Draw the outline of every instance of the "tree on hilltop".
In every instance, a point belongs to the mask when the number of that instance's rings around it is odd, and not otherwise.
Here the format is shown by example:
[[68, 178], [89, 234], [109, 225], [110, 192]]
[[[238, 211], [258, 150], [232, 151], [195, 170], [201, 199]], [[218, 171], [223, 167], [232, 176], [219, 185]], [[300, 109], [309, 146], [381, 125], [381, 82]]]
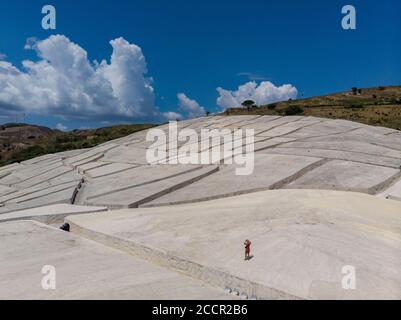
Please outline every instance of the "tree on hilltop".
[[251, 110], [249, 109], [255, 105], [255, 102], [252, 100], [246, 100], [242, 102], [242, 106], [248, 109], [249, 112]]

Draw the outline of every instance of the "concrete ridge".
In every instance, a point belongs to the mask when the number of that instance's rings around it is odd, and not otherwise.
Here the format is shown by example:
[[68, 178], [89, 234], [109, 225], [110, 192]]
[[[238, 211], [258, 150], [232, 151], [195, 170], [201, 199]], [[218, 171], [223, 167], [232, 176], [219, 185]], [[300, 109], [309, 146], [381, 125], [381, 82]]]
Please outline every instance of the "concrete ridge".
[[170, 201], [171, 202], [162, 203], [141, 205], [140, 208], [146, 208], [163, 207], [176, 205], [193, 204], [210, 201], [210, 200], [214, 200], [227, 198], [241, 195], [253, 193], [264, 191], [271, 190], [269, 185], [269, 187], [263, 187], [237, 191], [223, 194], [215, 195], [188, 200]]
[[[102, 208], [98, 207], [95, 211], [93, 207], [91, 210], [88, 205], [88, 211], [82, 211], [74, 213], [75, 212], [68, 212], [60, 214], [54, 214], [52, 213], [44, 215], [32, 215], [12, 217], [8, 218], [3, 218], [0, 214], [0, 223], [3, 223], [17, 221], [33, 221], [44, 224], [50, 227], [53, 224], [59, 224], [63, 223], [66, 217], [74, 215], [88, 214], [92, 213], [103, 212], [107, 211], [107, 208]], [[7, 215], [25, 211], [33, 208], [25, 209], [18, 211], [14, 211], [6, 214]], [[41, 208], [40, 206], [35, 208]]]
[[15, 192], [17, 192], [20, 190], [12, 186], [8, 185], [0, 184], [0, 186], [6, 187], [7, 188], [11, 188], [11, 190], [5, 192], [0, 195], [0, 198], [7, 195], [11, 194]]
[[271, 190], [278, 189], [282, 189], [287, 185], [292, 182], [300, 178], [306, 174], [323, 165], [333, 160], [329, 159], [324, 158], [324, 159], [319, 160], [303, 168], [294, 174], [287, 177], [275, 183], [268, 188]]
[[[42, 190], [45, 190], [57, 187], [57, 186], [61, 186], [65, 184], [71, 184], [75, 183], [79, 181], [80, 180], [76, 179], [74, 180], [68, 181], [58, 184], [54, 185], [50, 185], [44, 188], [38, 189], [40, 188], [34, 187], [30, 187], [25, 189], [12, 191], [13, 192], [6, 193], [1, 195], [0, 198], [7, 196], [15, 196], [11, 198], [10, 198], [3, 202], [8, 202], [8, 201], [16, 199], [20, 197], [26, 196], [30, 194], [38, 192]], [[15, 193], [19, 193], [17, 192], [24, 192], [23, 194], [16, 196], [11, 194]], [[31, 188], [38, 188], [33, 190], [28, 190]]]
[[131, 208], [135, 208], [139, 207], [139, 205], [152, 201], [160, 197], [177, 190], [182, 188], [202, 179], [219, 171], [219, 167], [217, 166], [206, 172], [201, 175], [194, 177], [188, 180], [182, 182], [171, 187], [169, 187], [161, 191], [143, 199], [134, 203], [131, 204], [127, 207]]
[[69, 163], [68, 166], [74, 168], [75, 170], [78, 166], [93, 162], [95, 162], [99, 160], [104, 157], [105, 153], [103, 152], [99, 152], [101, 153], [98, 153], [89, 157], [83, 159], [79, 161]]
[[[364, 161], [360, 161], [354, 160], [356, 159], [350, 160], [345, 158], [335, 157], [328, 157], [315, 155], [299, 154], [299, 156], [317, 158], [317, 157], [324, 158], [332, 160], [339, 160], [343, 161], [359, 163], [388, 168], [395, 169], [399, 169], [400, 167], [401, 166], [397, 166], [393, 165], [394, 166], [387, 165], [371, 162]], [[291, 155], [291, 154], [284, 152], [280, 152], [280, 149], [291, 149], [293, 148], [278, 147], [276, 148], [266, 148], [271, 150], [269, 151], [273, 151], [268, 154], [286, 155]], [[332, 151], [333, 150], [317, 149], [316, 150], [328, 151]], [[352, 152], [346, 151], [349, 153], [355, 153], [357, 152]], [[304, 149], [299, 149], [302, 150], [306, 150]], [[401, 164], [401, 160], [400, 158], [400, 162]]]
[[210, 284], [210, 285], [224, 289], [226, 287], [234, 287], [250, 296], [255, 296], [260, 299], [271, 300], [304, 300], [294, 295], [235, 276], [221, 270], [205, 266], [189, 260], [182, 258], [161, 250], [119, 237], [111, 236], [89, 229], [83, 228], [76, 224], [67, 217], [64, 221], [70, 224], [70, 231], [75, 234], [102, 244], [135, 256], [172, 270], [177, 271]]
[[[157, 182], [165, 180], [172, 178], [204, 168], [202, 166], [198, 166], [182, 172], [180, 172], [173, 175], [172, 175], [157, 179], [137, 184], [131, 185], [126, 187], [115, 189], [112, 191], [106, 192], [101, 194], [97, 194], [92, 196], [87, 197], [87, 200], [92, 199], [94, 199], [102, 196], [111, 194], [127, 190], [133, 188], [139, 187]], [[135, 169], [142, 166], [138, 166], [130, 169], [128, 170]], [[92, 178], [92, 180], [98, 179], [96, 178]]]
[[[36, 168], [36, 170], [40, 171], [33, 175], [28, 177], [29, 178], [22, 179], [19, 181], [12, 183], [9, 184], [10, 186], [17, 185], [19, 184], [30, 180], [41, 176], [42, 175], [52, 171], [53, 170], [54, 170], [65, 166], [60, 162], [60, 164], [54, 167], [49, 168], [51, 169], [45, 168]], [[59, 162], [60, 161], [56, 161], [55, 163]], [[28, 165], [24, 165], [27, 167], [28, 167]], [[29, 169], [27, 168], [22, 168], [25, 169]], [[35, 171], [35, 167], [34, 170], [32, 171]], [[9, 172], [12, 173], [14, 172]], [[5, 177], [0, 177], [3, 178]]]
[[[43, 194], [38, 196], [32, 196], [29, 198], [27, 198], [25, 197], [29, 196], [29, 194], [19, 197], [14, 198], [13, 200], [15, 200], [21, 198], [26, 198], [27, 199], [25, 199], [21, 201], [15, 201], [13, 202], [18, 204], [40, 198], [44, 196], [46, 196], [57, 193], [57, 192], [64, 191], [70, 189], [74, 187], [74, 186], [71, 182], [71, 184], [65, 187], [63, 187], [60, 189], [55, 190], [48, 193]], [[43, 190], [42, 188], [42, 190], [38, 190], [35, 192], [32, 193], [40, 192]], [[8, 202], [10, 202], [11, 199], [7, 201]]]
[[[256, 153], [256, 152], [265, 150], [269, 149], [273, 149], [281, 145], [288, 143], [288, 141], [284, 141], [286, 142], [277, 142], [277, 144], [274, 144], [270, 146], [265, 147], [255, 148], [254, 152]], [[270, 137], [265, 140], [259, 141], [257, 142], [266, 142], [266, 141], [275, 139], [277, 137]], [[292, 141], [290, 142], [294, 142], [296, 141]]]
[[100, 168], [102, 167], [110, 164], [114, 162], [104, 162], [102, 163], [97, 166], [92, 168], [81, 170], [78, 165], [77, 169], [79, 174], [83, 175], [87, 174], [88, 171], [95, 169]]
[[[399, 131], [397, 130], [392, 131], [394, 132], [390, 132], [383, 134], [386, 136], [388, 136], [399, 133]], [[386, 128], [385, 126], [384, 128]]]
[[[64, 167], [65, 167], [66, 171], [64, 171], [56, 175], [51, 177], [50, 179], [53, 179], [61, 176], [69, 172], [73, 172], [75, 170], [69, 167], [63, 166], [62, 167]], [[39, 182], [32, 185], [29, 185], [27, 188], [33, 187], [42, 183], [43, 183], [43, 181], [39, 181]], [[22, 181], [16, 184], [14, 185], [18, 187], [19, 187], [18, 185], [31, 179], [27, 179], [27, 180]], [[52, 170], [45, 172], [42, 175], [46, 174], [54, 170], [53, 168]], [[61, 167], [57, 167], [56, 169], [61, 168]], [[37, 178], [38, 176], [34, 177]]]
[[1, 173], [0, 174], [0, 179], [7, 177], [8, 175], [12, 174], [12, 171], [7, 171], [9, 172]]
[[390, 195], [388, 195], [387, 198], [388, 199], [397, 201], [401, 201], [401, 197]]
[[226, 128], [232, 125], [236, 125], [242, 122], [255, 120], [260, 118], [262, 116], [260, 115], [256, 115], [252, 117], [251, 120], [248, 120], [244, 119], [233, 122], [225, 125], [220, 128]]
[[[218, 171], [219, 171], [219, 166], [215, 166], [215, 167], [200, 175], [190, 178], [188, 178], [181, 182], [168, 187], [147, 197], [141, 199], [131, 203], [127, 205], [129, 206], [123, 205], [118, 205], [106, 203], [98, 202], [94, 203], [86, 201], [84, 204], [89, 205], [100, 205], [107, 206], [114, 209], [123, 208], [138, 208], [142, 204], [152, 201], [160, 197], [177, 190], [189, 185], [206, 177]], [[205, 169], [209, 169], [209, 167], [200, 167], [199, 170]], [[197, 171], [198, 170], [190, 170], [185, 174]], [[115, 191], [107, 193], [107, 195], [116, 192]], [[175, 176], [185, 175], [182, 173]], [[132, 188], [126, 188], [125, 190], [134, 189]], [[167, 180], [168, 179], [163, 179], [160, 181]], [[145, 185], [151, 183], [146, 183]]]
[[[352, 129], [344, 131], [333, 133], [321, 135], [309, 136], [305, 138], [306, 137], [301, 137], [296, 140], [296, 141], [301, 142], [312, 142], [308, 139], [320, 138], [329, 137], [337, 135], [341, 135], [350, 133], [359, 129], [361, 128], [352, 128]], [[324, 121], [321, 123], [327, 122], [329, 121]]]
[[[290, 121], [283, 123], [281, 123], [268, 129], [257, 133], [256, 136], [258, 136], [272, 130], [284, 125], [289, 124], [287, 123], [292, 123], [297, 122], [303, 119], [303, 117]], [[273, 122], [277, 120], [284, 118], [285, 117], [279, 117], [281, 118], [274, 119], [271, 121], [268, 122]]]
[[[85, 171], [85, 174], [90, 176], [92, 178], [90, 179], [95, 179], [109, 176], [126, 171], [132, 169], [140, 167], [141, 165], [128, 164], [132, 166], [127, 168], [121, 169], [116, 171], [101, 175], [94, 177], [89, 175], [91, 174], [87, 172], [89, 171], [97, 169], [101, 167], [103, 167], [103, 165], [95, 168], [90, 169]], [[106, 164], [106, 165], [115, 164], [119, 164], [118, 162], [112, 163], [114, 162]]]
[[71, 204], [74, 204], [76, 202], [77, 198], [80, 193], [79, 192], [84, 186], [86, 181], [84, 177], [79, 181], [79, 182], [77, 186], [75, 188], [71, 197]]
[[378, 143], [372, 142], [368, 142], [373, 145], [378, 146], [392, 150], [399, 151], [401, 151], [401, 148], [394, 148], [387, 146], [389, 145], [385, 145]]
[[14, 163], [0, 167], [0, 174], [5, 171], [12, 170], [21, 165], [22, 164], [17, 163]]
[[49, 160], [50, 159], [58, 157], [61, 158], [55, 153], [51, 153], [53, 154], [49, 154], [41, 156], [31, 159], [21, 162], [21, 164], [26, 165], [33, 165], [43, 161], [45, 162]]
[[[234, 123], [230, 125], [227, 126], [230, 126], [232, 125], [239, 126], [238, 128], [240, 129], [244, 126], [252, 124], [256, 122], [263, 117], [263, 115], [259, 115], [254, 118], [250, 120], [242, 120], [238, 122]], [[246, 122], [243, 124], [241, 123]]]
[[[109, 151], [119, 146], [118, 144], [114, 144], [110, 141], [111, 146], [107, 145], [100, 145], [88, 149], [84, 149], [84, 151], [83, 152], [73, 156], [66, 159], [65, 160], [65, 165], [69, 166], [73, 165], [73, 164], [87, 159], [97, 155], [100, 153], [104, 153]], [[92, 152], [95, 151], [93, 155], [89, 153]], [[79, 158], [77, 159], [73, 160], [75, 159], [73, 158]]]
[[[2, 214], [14, 213], [18, 213], [18, 212], [30, 209], [33, 209], [42, 207], [42, 205], [32, 205], [34, 206], [29, 206], [22, 208], [10, 208], [10, 210], [2, 212], [0, 215], [0, 218]], [[46, 206], [60, 204], [71, 204], [70, 201], [70, 199], [64, 199], [66, 200], [61, 200], [51, 201], [46, 203]]]
[[219, 194], [212, 196], [203, 197], [196, 199], [173, 201], [161, 203], [142, 205], [139, 207], [147, 208], [158, 207], [187, 204], [196, 203], [226, 198], [247, 194], [259, 192], [263, 191], [281, 189], [285, 189], [284, 186], [292, 182], [313, 170], [331, 161], [330, 159], [321, 159], [303, 168], [294, 174], [287, 177], [267, 187], [252, 188], [250, 189], [231, 192], [223, 194]]
[[388, 189], [393, 185], [398, 182], [401, 177], [401, 170], [400, 172], [385, 180], [375, 186], [371, 187], [370, 189], [372, 193], [371, 194], [375, 195], [380, 193], [383, 192]]
[[[310, 127], [311, 127], [320, 123], [324, 122], [324, 120], [320, 120], [315, 122], [314, 122], [307, 124], [306, 124], [303, 126], [295, 129], [289, 132], [282, 134], [277, 135], [274, 137], [286, 137], [284, 136], [289, 135], [295, 132], [297, 132], [305, 128]], [[267, 131], [267, 132], [263, 132], [265, 133], [269, 132], [270, 130]], [[302, 118], [301, 120], [303, 120]]]
[[[286, 146], [284, 145], [287, 144], [296, 142], [300, 142], [298, 141], [293, 141], [289, 142], [285, 142], [280, 144], [285, 146], [276, 147], [279, 148], [303, 149], [320, 150], [336, 151], [345, 152], [349, 152], [366, 155], [372, 156], [376, 156], [384, 158], [394, 159], [399, 160], [401, 161], [401, 157], [397, 157], [384, 155], [380, 154], [363, 152], [359, 151], [353, 151], [340, 149], [332, 148], [328, 148], [326, 147], [322, 148], [312, 147], [292, 146]], [[346, 160], [349, 161], [351, 160]]]
[[[50, 165], [55, 163], [62, 162], [62, 157], [56, 156], [54, 159], [52, 158], [45, 162], [47, 164], [45, 165]], [[37, 163], [33, 164], [29, 164], [31, 165], [26, 164], [22, 164], [27, 167], [29, 166], [36, 165], [37, 165]]]

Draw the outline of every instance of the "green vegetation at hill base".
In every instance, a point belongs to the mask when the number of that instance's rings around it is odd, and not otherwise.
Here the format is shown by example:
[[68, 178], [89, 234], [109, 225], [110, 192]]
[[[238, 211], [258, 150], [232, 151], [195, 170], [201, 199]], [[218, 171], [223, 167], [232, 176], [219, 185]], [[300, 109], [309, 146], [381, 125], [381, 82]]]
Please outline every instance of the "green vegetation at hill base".
[[97, 129], [81, 130], [76, 130], [69, 132], [53, 131], [53, 134], [47, 137], [40, 139], [33, 144], [26, 147], [16, 149], [10, 152], [0, 160], [0, 166], [2, 166], [31, 159], [42, 155], [79, 149], [91, 148], [105, 142], [123, 137], [139, 131], [153, 127], [155, 125], [149, 124], [133, 124], [131, 125], [121, 125]]

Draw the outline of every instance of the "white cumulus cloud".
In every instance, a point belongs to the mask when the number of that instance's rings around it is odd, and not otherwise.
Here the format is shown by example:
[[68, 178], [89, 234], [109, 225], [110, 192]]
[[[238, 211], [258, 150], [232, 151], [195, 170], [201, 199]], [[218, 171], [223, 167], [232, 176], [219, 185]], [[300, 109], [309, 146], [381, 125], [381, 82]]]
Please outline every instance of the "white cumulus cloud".
[[67, 126], [63, 125], [62, 123], [58, 123], [56, 126], [56, 130], [57, 129], [64, 132], [67, 131], [68, 127], [67, 129]]
[[178, 93], [177, 96], [179, 103], [178, 107], [183, 113], [185, 118], [189, 118], [188, 119], [200, 117], [205, 115], [205, 111], [204, 107], [200, 106], [198, 102], [195, 100], [189, 98], [183, 93]]
[[29, 38], [25, 47], [36, 51], [38, 58], [37, 62], [26, 60], [22, 62], [24, 68], [20, 69], [6, 61], [0, 60], [0, 115], [12, 114], [16, 111], [25, 111], [38, 114], [60, 116], [66, 119], [101, 120], [110, 120], [151, 121], [164, 118], [155, 104], [154, 90], [152, 86], [152, 79], [147, 76], [147, 66], [145, 58], [140, 47], [121, 38], [110, 41], [113, 50], [110, 61], [90, 62], [86, 51], [63, 35], [53, 35], [48, 38], [40, 41], [33, 38]]
[[224, 109], [235, 107], [241, 107], [243, 102], [246, 100], [253, 100], [258, 105], [263, 105], [279, 101], [282, 101], [296, 98], [298, 93], [297, 89], [289, 83], [281, 86], [276, 86], [272, 83], [268, 81], [262, 81], [259, 85], [253, 80], [242, 85], [235, 91], [226, 90], [220, 87], [217, 90], [219, 94], [217, 101], [217, 105]]
[[179, 113], [170, 111], [171, 112], [164, 112], [163, 114], [164, 118], [170, 121], [172, 121], [181, 120], [185, 118]]

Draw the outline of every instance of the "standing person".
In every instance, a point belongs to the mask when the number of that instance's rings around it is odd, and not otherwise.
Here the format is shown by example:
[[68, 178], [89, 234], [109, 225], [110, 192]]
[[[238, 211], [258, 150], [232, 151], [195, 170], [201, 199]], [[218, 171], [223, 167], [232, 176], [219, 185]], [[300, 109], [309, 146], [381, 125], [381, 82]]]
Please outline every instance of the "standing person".
[[251, 243], [247, 238], [247, 241], [246, 239], [244, 243], [245, 247], [245, 260], [249, 260], [250, 256], [250, 249]]

